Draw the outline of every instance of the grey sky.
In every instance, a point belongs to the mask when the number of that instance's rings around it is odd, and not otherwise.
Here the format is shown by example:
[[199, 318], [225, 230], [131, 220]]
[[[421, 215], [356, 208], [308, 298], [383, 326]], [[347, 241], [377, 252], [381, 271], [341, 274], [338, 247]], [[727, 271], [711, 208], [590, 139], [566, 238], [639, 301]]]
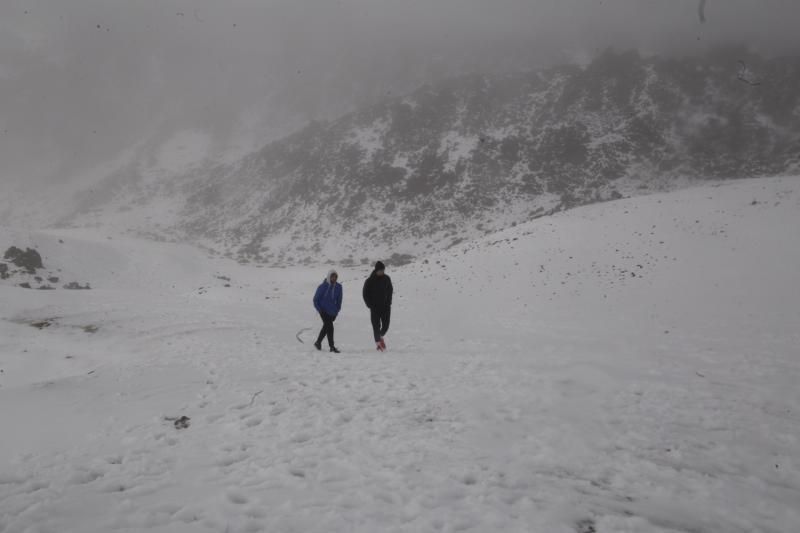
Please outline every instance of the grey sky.
[[146, 138], [156, 144], [178, 130], [190, 128], [212, 132], [219, 143], [243, 136], [243, 123], [264, 140], [310, 119], [333, 117], [356, 105], [374, 102], [384, 94], [410, 90], [422, 82], [466, 71], [519, 69], [568, 60], [612, 45], [623, 48], [636, 47], [646, 52], [701, 53], [714, 44], [734, 40], [767, 54], [800, 53], [800, 3], [796, 0], [708, 0], [705, 25], [699, 23], [696, 0], [89, 0], [2, 0], [0, 8], [0, 182], [54, 177], [67, 178]]

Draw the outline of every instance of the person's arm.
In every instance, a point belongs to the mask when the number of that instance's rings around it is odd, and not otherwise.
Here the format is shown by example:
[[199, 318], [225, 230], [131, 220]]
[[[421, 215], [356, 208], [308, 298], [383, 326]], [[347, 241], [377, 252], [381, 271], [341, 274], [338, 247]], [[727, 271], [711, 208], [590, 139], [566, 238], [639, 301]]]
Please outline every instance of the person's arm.
[[388, 291], [387, 304], [390, 308], [392, 304], [393, 292], [393, 286], [390, 278], [389, 277], [388, 284]]
[[314, 296], [313, 300], [314, 308], [319, 312], [321, 312], [320, 307], [320, 302], [322, 295], [322, 286], [320, 285], [317, 289]]
[[339, 284], [339, 295], [337, 309], [337, 315], [341, 310], [343, 302], [343, 286]]
[[370, 308], [370, 304], [368, 300], [368, 285], [370, 280], [369, 279], [365, 280], [362, 292], [363, 299], [365, 304], [368, 308]]

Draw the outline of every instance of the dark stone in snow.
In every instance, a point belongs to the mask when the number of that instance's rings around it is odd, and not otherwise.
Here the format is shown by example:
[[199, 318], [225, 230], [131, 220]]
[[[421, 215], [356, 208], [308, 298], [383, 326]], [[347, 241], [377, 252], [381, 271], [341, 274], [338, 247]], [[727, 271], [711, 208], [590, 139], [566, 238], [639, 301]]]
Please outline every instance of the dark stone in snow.
[[63, 286], [64, 289], [71, 290], [90, 290], [91, 288], [89, 284], [88, 283], [82, 286], [77, 282], [73, 281]]
[[44, 268], [40, 254], [34, 249], [28, 248], [24, 251], [12, 245], [4, 254], [4, 259], [11, 262], [16, 266], [24, 269], [30, 274], [34, 274], [37, 269]]

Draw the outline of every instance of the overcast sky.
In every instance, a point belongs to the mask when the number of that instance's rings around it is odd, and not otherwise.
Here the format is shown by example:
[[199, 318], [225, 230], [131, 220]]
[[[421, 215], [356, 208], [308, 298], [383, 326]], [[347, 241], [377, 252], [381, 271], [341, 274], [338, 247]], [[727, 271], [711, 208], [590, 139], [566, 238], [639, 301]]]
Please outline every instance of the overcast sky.
[[590, 54], [607, 46], [634, 47], [649, 53], [701, 53], [714, 44], [735, 40], [767, 54], [800, 54], [800, 0], [707, 0], [705, 24], [699, 24], [697, 0], [91, 0], [1, 0], [0, 13], [0, 183], [18, 179], [67, 178], [145, 139], [157, 143], [182, 128], [210, 131], [223, 146], [225, 140], [247, 138], [255, 144], [307, 120], [333, 117], [356, 105], [374, 102], [385, 94], [410, 90], [427, 80], [468, 71], [529, 68]]

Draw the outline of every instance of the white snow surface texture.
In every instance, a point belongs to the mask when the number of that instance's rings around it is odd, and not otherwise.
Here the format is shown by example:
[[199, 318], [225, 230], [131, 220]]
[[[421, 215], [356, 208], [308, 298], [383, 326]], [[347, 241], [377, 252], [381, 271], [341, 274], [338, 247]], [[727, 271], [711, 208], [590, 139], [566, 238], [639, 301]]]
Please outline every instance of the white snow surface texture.
[[[376, 353], [360, 292], [366, 269], [340, 269], [345, 305], [335, 324], [340, 356], [312, 348], [320, 323], [310, 302], [327, 269], [260, 269], [211, 258], [193, 248], [106, 236], [100, 229], [29, 233], [3, 229], [4, 245], [37, 246], [48, 266], [62, 269], [64, 278], [91, 282], [92, 291], [38, 291], [3, 285], [0, 293], [0, 533], [213, 532], [529, 532], [788, 533], [800, 531], [800, 181], [796, 177], [731, 182], [590, 206], [534, 221], [388, 271], [396, 289], [387, 353]], [[188, 428], [177, 430], [171, 418], [190, 417]], [[52, 324], [39, 330], [29, 324], [46, 319]]]

